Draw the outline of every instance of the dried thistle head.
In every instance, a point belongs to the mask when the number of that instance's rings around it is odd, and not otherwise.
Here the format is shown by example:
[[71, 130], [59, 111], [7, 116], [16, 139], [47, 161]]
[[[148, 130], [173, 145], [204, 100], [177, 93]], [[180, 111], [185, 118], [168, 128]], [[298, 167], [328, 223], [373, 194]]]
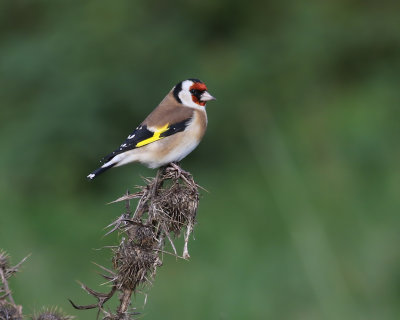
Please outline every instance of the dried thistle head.
[[22, 320], [22, 314], [21, 307], [17, 306], [14, 305], [4, 300], [0, 300], [0, 320]]
[[158, 251], [148, 250], [140, 246], [130, 239], [123, 239], [119, 247], [115, 251], [113, 262], [114, 268], [117, 272], [115, 282], [118, 289], [127, 289], [134, 290], [138, 285], [149, 281], [156, 269], [161, 263], [158, 257]]
[[172, 182], [170, 186], [162, 189], [158, 193], [151, 205], [153, 206], [153, 211], [155, 215], [159, 215], [158, 219], [162, 224], [166, 232], [173, 232], [176, 237], [180, 235], [182, 228], [186, 227], [189, 224], [194, 224], [199, 200], [199, 194], [196, 187], [186, 182], [181, 182], [177, 179]]
[[32, 320], [70, 320], [74, 318], [73, 316], [65, 315], [62, 311], [62, 310], [56, 307], [54, 308], [45, 308], [37, 314], [35, 314], [32, 318]]
[[157, 246], [156, 236], [154, 231], [154, 227], [152, 225], [148, 226], [142, 224], [134, 223], [134, 224], [126, 229], [129, 239], [140, 247], [149, 250]]

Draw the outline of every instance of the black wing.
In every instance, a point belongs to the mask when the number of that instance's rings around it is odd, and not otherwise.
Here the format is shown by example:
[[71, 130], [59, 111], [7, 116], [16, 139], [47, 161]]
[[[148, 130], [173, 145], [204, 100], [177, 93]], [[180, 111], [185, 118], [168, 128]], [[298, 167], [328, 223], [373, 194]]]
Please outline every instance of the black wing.
[[[157, 131], [154, 132], [148, 129], [146, 125], [142, 125], [136, 128], [127, 138], [120, 146], [119, 148], [114, 151], [103, 158], [100, 162], [107, 162], [117, 155], [136, 148], [140, 148], [140, 147], [156, 141], [179, 132], [184, 131], [186, 127], [191, 120], [191, 117], [183, 121], [176, 123], [172, 125], [168, 126], [166, 130], [162, 132], [156, 140], [150, 139], [154, 137]], [[145, 139], [151, 142], [146, 143]], [[140, 144], [140, 146], [137, 145]]]

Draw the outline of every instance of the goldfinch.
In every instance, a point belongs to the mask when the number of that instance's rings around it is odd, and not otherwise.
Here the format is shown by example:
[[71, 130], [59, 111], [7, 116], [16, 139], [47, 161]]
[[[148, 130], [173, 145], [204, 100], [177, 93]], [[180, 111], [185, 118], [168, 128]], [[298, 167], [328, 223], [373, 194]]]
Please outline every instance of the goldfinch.
[[102, 159], [103, 165], [99, 168], [88, 175], [87, 178], [91, 180], [103, 172], [111, 168], [121, 166], [133, 162], [139, 162], [151, 168], [157, 168], [172, 162], [180, 161], [196, 148], [205, 134], [207, 125], [206, 102], [212, 100], [216, 99], [208, 93], [206, 85], [201, 81], [197, 79], [188, 79], [177, 83], [162, 101], [132, 133], [127, 138], [120, 146], [120, 147]]

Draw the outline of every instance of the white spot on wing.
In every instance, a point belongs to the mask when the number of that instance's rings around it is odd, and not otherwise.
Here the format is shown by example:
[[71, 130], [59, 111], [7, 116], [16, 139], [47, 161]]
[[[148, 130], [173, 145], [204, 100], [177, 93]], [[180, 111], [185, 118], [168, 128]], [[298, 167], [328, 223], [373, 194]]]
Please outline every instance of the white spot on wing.
[[128, 139], [131, 139], [135, 137], [135, 134], [131, 135], [130, 136], [129, 134]]

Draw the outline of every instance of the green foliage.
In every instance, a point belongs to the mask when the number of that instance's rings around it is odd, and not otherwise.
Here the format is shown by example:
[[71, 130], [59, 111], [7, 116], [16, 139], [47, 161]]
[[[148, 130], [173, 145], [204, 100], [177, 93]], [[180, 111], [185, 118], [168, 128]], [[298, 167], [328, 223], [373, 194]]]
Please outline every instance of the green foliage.
[[151, 291], [144, 311], [150, 319], [396, 319], [400, 314], [398, 301], [400, 276], [399, 231], [399, 110], [400, 26], [398, 16], [400, 4], [392, 2], [325, 1], [321, 2], [201, 1], [36, 1], [4, 1], [0, 9], [0, 148], [0, 246], [15, 256], [33, 255], [25, 269], [12, 284], [16, 300], [27, 308], [43, 305], [58, 305], [73, 315], [66, 298], [80, 298], [81, 292], [74, 279], [97, 282], [90, 260], [106, 265], [110, 258], [105, 251], [90, 250], [115, 242], [114, 237], [101, 239], [101, 229], [124, 209], [117, 206], [103, 206], [141, 181], [139, 175], [154, 175], [154, 171], [135, 165], [114, 169], [91, 184], [84, 177], [96, 167], [100, 158], [115, 148], [178, 81], [190, 77], [202, 78], [218, 101], [208, 105], [209, 125], [205, 140], [182, 164], [209, 193], [205, 193], [200, 202], [196, 240], [192, 242], [190, 263], [167, 258]]

